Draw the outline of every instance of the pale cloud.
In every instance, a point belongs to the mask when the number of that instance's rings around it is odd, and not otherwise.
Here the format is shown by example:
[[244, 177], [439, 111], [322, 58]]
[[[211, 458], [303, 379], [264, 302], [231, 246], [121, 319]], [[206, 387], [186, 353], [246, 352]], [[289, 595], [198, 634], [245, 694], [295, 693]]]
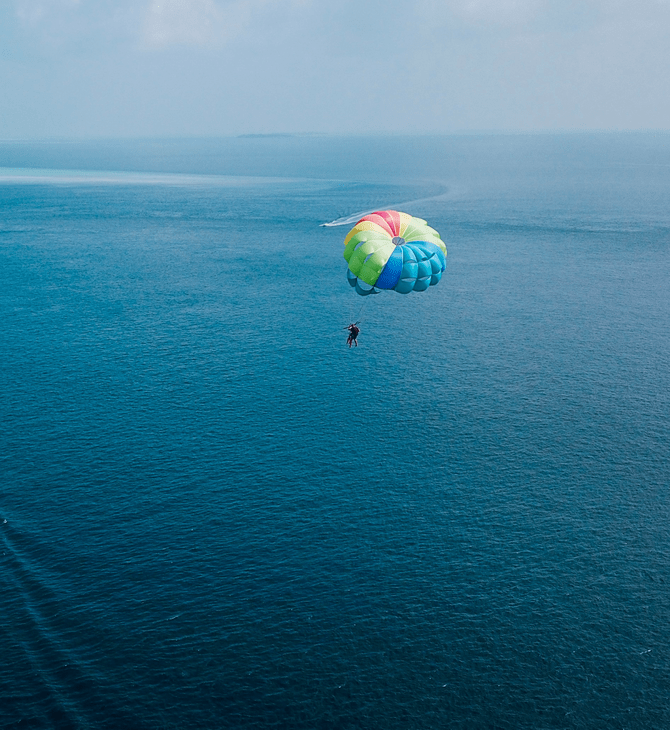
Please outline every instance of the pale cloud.
[[[312, 130], [331, 132], [399, 131], [446, 132], [456, 129], [509, 129], [670, 128], [670, 45], [670, 0], [382, 0], [113, 0], [5, 0], [5, 12], [0, 11], [0, 90], [0, 135], [210, 135], [249, 132]], [[402, 104], [390, 104], [388, 97], [403, 89]]]
[[424, 23], [431, 27], [446, 25], [452, 29], [460, 27], [473, 29], [479, 28], [512, 28], [525, 25], [531, 21], [545, 10], [552, 0], [415, 0], [415, 6]]
[[456, 15], [464, 19], [480, 23], [493, 23], [507, 25], [525, 22], [534, 17], [544, 4], [541, 0], [452, 0], [448, 4]]
[[288, 7], [305, 5], [305, 0], [228, 0], [224, 2], [212, 0], [151, 0], [147, 9], [142, 35], [142, 41], [145, 48], [158, 49], [176, 45], [205, 46], [220, 46], [249, 29], [260, 16], [263, 10], [272, 7]]
[[20, 27], [36, 45], [41, 53], [86, 48], [93, 52], [110, 44], [121, 43], [145, 52], [160, 51], [179, 46], [221, 48], [231, 41], [245, 36], [253, 37], [260, 30], [276, 23], [290, 23], [311, 4], [311, 0], [12, 0], [14, 15]]
[[35, 54], [41, 56], [64, 52], [81, 52], [100, 53], [118, 43], [129, 44], [137, 37], [141, 14], [136, 3], [131, 0], [13, 0], [14, 14], [26, 44], [32, 43]]
[[147, 11], [144, 32], [144, 42], [151, 47], [163, 47], [176, 44], [203, 45], [222, 40], [228, 33], [226, 13], [212, 0], [152, 0]]
[[15, 5], [16, 15], [21, 22], [27, 25], [33, 25], [47, 19], [53, 14], [58, 14], [70, 10], [80, 4], [80, 0], [16, 0]]

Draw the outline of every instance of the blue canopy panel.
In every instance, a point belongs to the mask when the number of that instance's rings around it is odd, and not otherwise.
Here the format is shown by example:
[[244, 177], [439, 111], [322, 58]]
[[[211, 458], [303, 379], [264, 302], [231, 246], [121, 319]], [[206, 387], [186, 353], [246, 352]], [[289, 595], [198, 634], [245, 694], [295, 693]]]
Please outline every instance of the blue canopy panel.
[[400, 277], [394, 289], [400, 293], [408, 293], [412, 291], [425, 291], [428, 287], [438, 283], [446, 266], [446, 260], [441, 248], [432, 242], [418, 241], [412, 241], [401, 246], [403, 258], [403, 265]]
[[391, 290], [404, 294], [414, 291], [424, 291], [439, 282], [446, 267], [446, 259], [444, 253], [436, 243], [423, 241], [412, 241], [398, 245], [387, 261], [374, 286], [370, 286], [356, 277], [351, 271], [347, 269], [347, 279], [350, 285], [362, 296], [377, 293], [382, 289]]
[[375, 286], [381, 289], [394, 289], [401, 277], [403, 266], [403, 260], [402, 247], [398, 245], [389, 258], [385, 266], [375, 284]]

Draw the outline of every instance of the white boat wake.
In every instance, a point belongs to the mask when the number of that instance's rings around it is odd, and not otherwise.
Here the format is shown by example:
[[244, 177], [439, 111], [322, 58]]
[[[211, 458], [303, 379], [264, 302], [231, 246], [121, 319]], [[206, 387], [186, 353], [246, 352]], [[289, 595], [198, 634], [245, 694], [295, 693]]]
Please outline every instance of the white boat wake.
[[332, 221], [320, 224], [320, 227], [332, 227], [356, 224], [362, 217], [376, 211], [383, 210], [403, 210], [415, 204], [420, 203], [453, 197], [455, 192], [453, 188], [442, 183], [443, 189], [440, 193], [435, 195], [404, 202], [381, 207], [377, 207], [369, 210], [362, 211], [339, 218]]

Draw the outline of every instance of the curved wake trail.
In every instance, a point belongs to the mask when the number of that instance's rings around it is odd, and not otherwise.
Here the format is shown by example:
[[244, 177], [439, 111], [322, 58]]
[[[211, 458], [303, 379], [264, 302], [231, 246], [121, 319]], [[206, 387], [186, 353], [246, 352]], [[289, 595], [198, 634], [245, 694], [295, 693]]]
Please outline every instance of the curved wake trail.
[[327, 222], [320, 224], [320, 227], [332, 227], [356, 224], [362, 217], [379, 210], [385, 210], [390, 209], [397, 210], [406, 208], [415, 204], [442, 199], [450, 198], [453, 194], [453, 189], [443, 183], [439, 183], [444, 187], [442, 191], [435, 195], [411, 200], [386, 206], [379, 206], [375, 208], [359, 212]]
[[[30, 555], [23, 536], [12, 528], [4, 518], [0, 518], [0, 542], [2, 573], [9, 587], [0, 601], [0, 609], [11, 614], [11, 621], [0, 629], [5, 652], [11, 659], [12, 680], [23, 689], [4, 710], [19, 718], [26, 718], [31, 722], [78, 728], [90, 728], [96, 726], [83, 707], [86, 702], [99, 708], [105, 707], [92, 671], [81, 658], [77, 649], [80, 626], [77, 621], [68, 615], [67, 607], [55, 587], [50, 584]], [[8, 675], [0, 670], [0, 679], [6, 682]]]
[[379, 209], [372, 209], [365, 211], [359, 212], [345, 217], [339, 218], [333, 221], [320, 224], [320, 227], [334, 227], [339, 226], [346, 225], [358, 222], [361, 218], [370, 213], [374, 212]]

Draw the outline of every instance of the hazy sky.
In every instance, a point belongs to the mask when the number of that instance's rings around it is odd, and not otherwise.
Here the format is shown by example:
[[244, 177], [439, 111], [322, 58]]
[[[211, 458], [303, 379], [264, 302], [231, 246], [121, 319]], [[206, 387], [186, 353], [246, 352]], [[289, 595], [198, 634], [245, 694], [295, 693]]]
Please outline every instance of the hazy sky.
[[218, 135], [271, 132], [444, 132], [473, 130], [670, 129], [670, 0], [314, 0], [0, 0], [0, 138]]

